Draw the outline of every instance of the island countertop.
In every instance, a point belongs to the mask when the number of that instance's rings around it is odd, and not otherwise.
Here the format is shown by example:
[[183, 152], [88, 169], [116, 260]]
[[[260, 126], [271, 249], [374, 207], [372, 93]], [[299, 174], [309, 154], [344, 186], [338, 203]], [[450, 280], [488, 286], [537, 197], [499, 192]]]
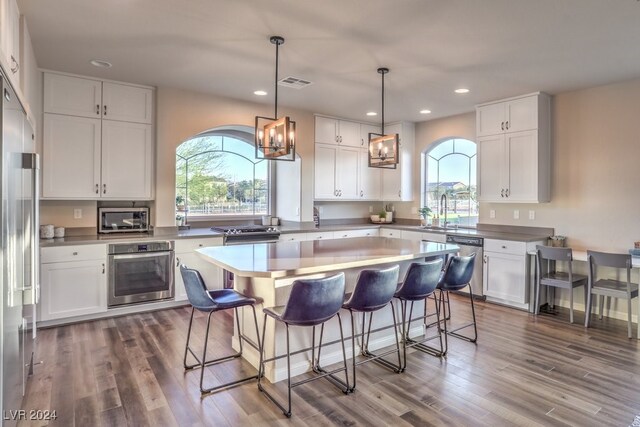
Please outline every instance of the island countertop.
[[420, 258], [455, 253], [460, 249], [457, 245], [429, 242], [413, 241], [381, 237], [359, 237], [359, 238], [312, 241], [265, 243], [228, 246], [207, 247], [196, 250], [200, 255], [210, 262], [237, 275], [245, 277], [279, 278], [318, 273], [404, 261]]

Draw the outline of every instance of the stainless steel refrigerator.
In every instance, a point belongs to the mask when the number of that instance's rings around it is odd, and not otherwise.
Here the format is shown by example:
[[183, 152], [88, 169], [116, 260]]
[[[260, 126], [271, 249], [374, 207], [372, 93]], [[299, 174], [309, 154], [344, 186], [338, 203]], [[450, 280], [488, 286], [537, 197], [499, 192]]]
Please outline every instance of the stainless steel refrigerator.
[[10, 412], [20, 409], [28, 377], [32, 371], [36, 332], [36, 307], [39, 296], [38, 197], [38, 159], [35, 149], [34, 133], [21, 104], [8, 81], [0, 69], [0, 90], [2, 106], [0, 118], [1, 136], [0, 142], [1, 250], [0, 275], [1, 279], [0, 312], [0, 354], [1, 358], [0, 371], [0, 402], [3, 425], [16, 424]]

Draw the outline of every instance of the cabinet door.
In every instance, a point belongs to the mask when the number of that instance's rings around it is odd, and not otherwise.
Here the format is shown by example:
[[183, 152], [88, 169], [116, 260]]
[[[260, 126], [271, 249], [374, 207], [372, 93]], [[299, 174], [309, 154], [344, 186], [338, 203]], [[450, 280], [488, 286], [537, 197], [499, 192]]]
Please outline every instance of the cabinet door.
[[368, 149], [369, 135], [370, 133], [379, 134], [380, 134], [380, 127], [378, 126], [365, 124], [361, 124], [360, 129], [361, 148], [362, 147]]
[[15, 87], [20, 87], [20, 67], [22, 66], [20, 56], [20, 12], [17, 5], [16, 0], [8, 0], [8, 28], [6, 29], [7, 41], [7, 49], [6, 53], [7, 59], [10, 69], [8, 75]]
[[106, 82], [103, 85], [102, 99], [103, 107], [103, 116], [105, 119], [130, 122], [152, 124], [152, 100], [153, 90], [146, 88]]
[[407, 240], [418, 241], [422, 241], [423, 239], [423, 232], [405, 230], [401, 230], [401, 238]]
[[295, 241], [297, 242], [302, 241], [306, 241], [307, 239], [307, 234], [305, 233], [288, 233], [286, 234], [282, 234], [279, 239], [279, 241]]
[[478, 173], [478, 199], [481, 201], [505, 201], [504, 195], [506, 187], [505, 180], [506, 173], [505, 156], [505, 142], [504, 135], [495, 135], [478, 139], [478, 156], [479, 160]]
[[526, 292], [525, 259], [524, 255], [515, 255], [489, 252], [485, 252], [484, 257], [485, 262], [484, 267], [483, 278], [484, 294], [489, 297], [497, 298], [502, 300], [519, 304], [525, 304], [528, 300], [528, 292]]
[[46, 264], [41, 264], [41, 297], [40, 308], [41, 320], [49, 320], [105, 312], [107, 308], [107, 289], [105, 260], [66, 262]]
[[391, 229], [385, 228], [381, 228], [379, 232], [380, 237], [397, 238], [403, 238], [401, 237], [402, 233], [401, 230]]
[[338, 120], [322, 117], [317, 116], [315, 119], [315, 142], [320, 143], [338, 145]]
[[326, 145], [322, 144], [315, 144], [315, 162], [314, 181], [315, 199], [333, 199], [337, 198], [336, 193], [336, 159], [338, 150], [337, 146]]
[[476, 126], [477, 136], [496, 135], [505, 132], [505, 108], [504, 103], [497, 103], [495, 104], [485, 105], [477, 108], [476, 113]]
[[517, 132], [527, 130], [537, 129], [538, 125], [538, 96], [529, 96], [531, 97], [522, 98], [510, 101], [507, 102], [505, 108], [505, 130], [509, 132]]
[[209, 290], [217, 290], [223, 288], [223, 270], [219, 267], [207, 261], [196, 253], [192, 252], [193, 253], [177, 254], [176, 257], [175, 284], [175, 295], [174, 299], [177, 301], [188, 299], [182, 278], [179, 266], [183, 264], [191, 268], [199, 271], [206, 285]]
[[401, 172], [400, 165], [395, 169], [382, 169], [382, 200], [387, 201], [402, 201], [402, 176]]
[[360, 190], [358, 195], [360, 200], [381, 200], [381, 170], [378, 168], [369, 167], [369, 161], [368, 157], [369, 151], [366, 149], [359, 149], [359, 186]]
[[343, 121], [339, 121], [339, 141], [340, 145], [348, 146], [353, 147], [362, 147], [361, 138], [361, 133], [360, 124], [355, 122]]
[[99, 197], [98, 188], [100, 181], [100, 160], [101, 120], [90, 118], [59, 115], [44, 113], [42, 181], [42, 197], [77, 199], [95, 199]]
[[151, 134], [151, 125], [103, 120], [102, 125], [102, 176], [100, 192], [102, 198], [124, 198], [147, 199], [151, 198], [152, 139]]
[[507, 188], [508, 188], [507, 201], [516, 202], [534, 202], [538, 200], [538, 161], [537, 138], [537, 130], [505, 134], [507, 151], [509, 176]]
[[50, 73], [44, 73], [44, 112], [86, 117], [94, 118], [98, 118], [102, 117], [101, 111], [102, 99], [102, 82], [98, 80], [87, 79]]
[[339, 149], [336, 161], [337, 188], [339, 192], [337, 197], [340, 199], [360, 199], [360, 192], [358, 180], [359, 172], [359, 148], [349, 148], [345, 147]]

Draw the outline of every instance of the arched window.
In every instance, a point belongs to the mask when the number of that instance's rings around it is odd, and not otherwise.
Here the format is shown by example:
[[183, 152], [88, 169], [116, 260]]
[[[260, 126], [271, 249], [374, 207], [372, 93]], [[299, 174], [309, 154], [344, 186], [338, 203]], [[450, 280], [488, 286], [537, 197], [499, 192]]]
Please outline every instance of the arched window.
[[270, 197], [269, 162], [255, 158], [255, 149], [253, 143], [254, 133], [228, 129], [217, 129], [196, 136], [182, 143], [176, 150], [176, 208], [178, 217], [187, 213], [190, 220], [195, 218], [210, 219], [221, 216], [248, 217], [268, 214], [270, 210]]
[[431, 147], [424, 155], [423, 176], [425, 180], [423, 188], [423, 203], [432, 209], [434, 214], [440, 212], [442, 207], [440, 203], [443, 194], [447, 195], [447, 219], [450, 223], [465, 226], [476, 226], [478, 218], [478, 210], [476, 176], [476, 144], [472, 141], [459, 138], [450, 138], [443, 141]]

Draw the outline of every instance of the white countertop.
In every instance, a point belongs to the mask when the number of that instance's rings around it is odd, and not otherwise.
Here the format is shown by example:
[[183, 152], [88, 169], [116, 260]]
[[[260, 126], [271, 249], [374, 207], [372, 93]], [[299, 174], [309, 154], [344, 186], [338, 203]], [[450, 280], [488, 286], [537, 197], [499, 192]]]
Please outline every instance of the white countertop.
[[210, 262], [239, 276], [271, 278], [287, 277], [397, 262], [451, 253], [455, 253], [460, 249], [457, 245], [429, 242], [422, 242], [380, 237], [360, 237], [348, 239], [336, 239], [317, 241], [285, 242], [208, 247], [196, 250], [200, 255]]

